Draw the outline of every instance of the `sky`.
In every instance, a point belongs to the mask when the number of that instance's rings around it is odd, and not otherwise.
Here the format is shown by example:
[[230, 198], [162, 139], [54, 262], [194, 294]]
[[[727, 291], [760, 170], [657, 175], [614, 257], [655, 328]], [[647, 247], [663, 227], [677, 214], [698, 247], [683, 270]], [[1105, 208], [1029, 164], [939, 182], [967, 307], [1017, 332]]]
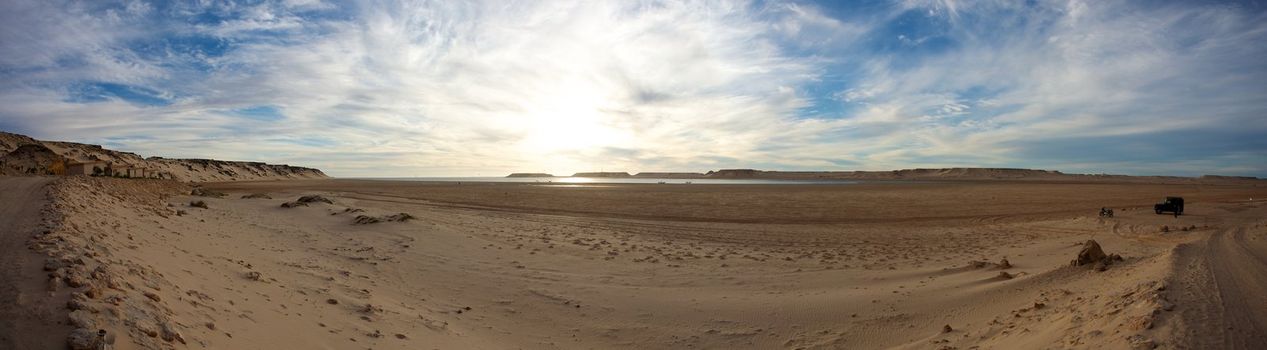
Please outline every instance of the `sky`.
[[7, 0], [0, 2], [0, 129], [43, 139], [91, 143], [148, 156], [249, 160], [317, 167], [334, 176], [501, 176], [511, 172], [652, 171], [704, 171], [723, 168], [782, 170], [879, 170], [950, 167], [1002, 167], [1048, 169], [1074, 173], [1195, 176], [1213, 174], [1267, 177], [1267, 3], [1200, 1], [584, 1], [101, 1]]

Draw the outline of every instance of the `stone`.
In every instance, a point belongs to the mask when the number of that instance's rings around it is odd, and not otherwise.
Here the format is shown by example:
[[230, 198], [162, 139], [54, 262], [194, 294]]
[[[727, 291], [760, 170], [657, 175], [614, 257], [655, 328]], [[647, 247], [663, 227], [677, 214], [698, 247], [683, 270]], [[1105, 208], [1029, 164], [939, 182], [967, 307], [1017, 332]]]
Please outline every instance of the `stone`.
[[101, 297], [103, 294], [99, 287], [93, 286], [89, 286], [82, 294], [91, 299], [95, 299]]
[[86, 297], [82, 297], [77, 294], [67, 301], [67, 308], [71, 310], [87, 310], [91, 311], [91, 307]]
[[96, 323], [91, 313], [84, 310], [76, 310], [69, 313], [68, 316], [71, 324], [79, 328], [96, 329]]
[[135, 323], [135, 329], [141, 333], [147, 336], [152, 337], [159, 337], [159, 331], [156, 325], [151, 322], [147, 321], [140, 321]]
[[1107, 256], [1103, 251], [1099, 244], [1094, 240], [1088, 240], [1078, 254], [1075, 260], [1071, 262], [1071, 265], [1076, 266], [1081, 266], [1098, 262], [1105, 260]]
[[59, 269], [67, 267], [66, 263], [60, 259], [52, 258], [48, 258], [45, 260], [44, 269], [46, 271], [55, 271]]
[[143, 293], [144, 296], [156, 302], [157, 302], [161, 301], [161, 297], [155, 293], [146, 291], [148, 292]]
[[1158, 346], [1155, 341], [1151, 339], [1148, 339], [1140, 335], [1135, 335], [1127, 338], [1130, 344], [1132, 350], [1150, 350], [1154, 349]]
[[67, 339], [67, 343], [70, 349], [75, 350], [96, 350], [98, 343], [98, 333], [85, 328], [77, 328], [70, 333]]
[[945, 333], [949, 333], [953, 331], [953, 328], [948, 324], [947, 324], [943, 326], [942, 332]]
[[169, 323], [164, 323], [161, 327], [161, 339], [162, 339], [168, 342], [178, 341], [183, 344], [186, 344], [186, 340], [184, 339], [182, 334], [173, 326]]
[[87, 279], [82, 275], [77, 273], [72, 273], [65, 278], [66, 285], [73, 288], [79, 288], [84, 286], [89, 283]]

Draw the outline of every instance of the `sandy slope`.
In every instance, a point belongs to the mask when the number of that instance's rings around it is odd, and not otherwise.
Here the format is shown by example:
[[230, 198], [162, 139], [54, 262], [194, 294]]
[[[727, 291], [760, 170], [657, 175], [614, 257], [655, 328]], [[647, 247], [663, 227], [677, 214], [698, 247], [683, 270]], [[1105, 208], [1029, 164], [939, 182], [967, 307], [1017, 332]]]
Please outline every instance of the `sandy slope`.
[[[57, 182], [52, 191], [53, 204], [63, 216], [55, 230], [36, 241], [38, 250], [62, 260], [85, 260], [53, 272], [85, 283], [57, 290], [75, 302], [73, 322], [115, 333], [119, 349], [200, 348], [233, 349], [298, 348], [325, 349], [777, 348], [804, 349], [867, 348], [1015, 348], [1247, 347], [1256, 344], [1252, 327], [1212, 334], [1210, 319], [1257, 326], [1264, 316], [1253, 312], [1256, 270], [1223, 270], [1221, 261], [1250, 265], [1260, 248], [1263, 228], [1247, 218], [1265, 216], [1267, 209], [1243, 198], [1267, 195], [1261, 187], [1050, 184], [900, 184], [816, 187], [631, 185], [580, 187], [493, 184], [467, 185], [361, 181], [310, 181], [216, 184], [212, 188], [229, 192], [224, 198], [186, 196], [188, 189], [164, 182], [71, 178]], [[1126, 258], [1102, 270], [1068, 265], [1088, 238]], [[1176, 193], [1189, 197], [1189, 216], [1156, 216], [1147, 207], [1155, 198]], [[1200, 258], [1216, 282], [1203, 282], [1179, 267]], [[286, 209], [280, 205], [314, 193], [332, 200]], [[382, 219], [404, 212], [414, 220], [357, 224], [359, 214]], [[1119, 209], [1116, 219], [1093, 217], [1102, 204]], [[1221, 305], [1228, 294], [1247, 304]], [[205, 201], [207, 209], [190, 207], [190, 201]], [[255, 192], [272, 198], [241, 198]], [[1216, 290], [1221, 296], [1191, 294]]]

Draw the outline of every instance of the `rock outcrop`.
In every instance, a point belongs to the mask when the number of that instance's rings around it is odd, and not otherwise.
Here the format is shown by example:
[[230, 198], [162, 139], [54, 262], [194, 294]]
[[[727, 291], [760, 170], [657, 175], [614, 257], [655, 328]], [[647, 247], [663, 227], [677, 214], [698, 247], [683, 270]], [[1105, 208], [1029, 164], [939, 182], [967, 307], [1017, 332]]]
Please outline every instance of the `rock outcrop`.
[[1083, 247], [1079, 252], [1075, 259], [1071, 261], [1070, 266], [1080, 266], [1093, 265], [1096, 270], [1102, 271], [1115, 262], [1123, 261], [1123, 258], [1117, 254], [1106, 254], [1096, 240], [1089, 240], [1084, 243]]

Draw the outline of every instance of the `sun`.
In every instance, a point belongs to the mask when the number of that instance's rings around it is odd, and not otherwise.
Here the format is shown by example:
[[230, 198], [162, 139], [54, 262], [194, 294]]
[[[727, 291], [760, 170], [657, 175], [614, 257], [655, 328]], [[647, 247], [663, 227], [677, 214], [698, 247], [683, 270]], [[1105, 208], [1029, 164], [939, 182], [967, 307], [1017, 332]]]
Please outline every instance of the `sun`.
[[525, 126], [526, 136], [521, 144], [524, 151], [536, 154], [584, 153], [599, 150], [604, 147], [617, 146], [628, 140], [629, 130], [622, 130], [612, 125], [610, 116], [603, 111], [614, 103], [602, 95], [602, 90], [579, 84], [567, 84], [533, 101], [525, 118], [528, 122]]

